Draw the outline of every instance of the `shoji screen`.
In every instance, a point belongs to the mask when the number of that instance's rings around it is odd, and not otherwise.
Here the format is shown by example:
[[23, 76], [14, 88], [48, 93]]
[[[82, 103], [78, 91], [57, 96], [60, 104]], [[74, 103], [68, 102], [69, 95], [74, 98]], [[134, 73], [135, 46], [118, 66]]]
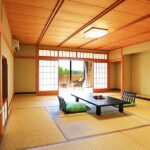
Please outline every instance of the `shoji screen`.
[[39, 60], [39, 92], [48, 91], [58, 91], [58, 61], [56, 60], [57, 61], [53, 60]]
[[94, 89], [107, 89], [108, 87], [108, 64], [106, 63], [98, 62], [94, 62]]

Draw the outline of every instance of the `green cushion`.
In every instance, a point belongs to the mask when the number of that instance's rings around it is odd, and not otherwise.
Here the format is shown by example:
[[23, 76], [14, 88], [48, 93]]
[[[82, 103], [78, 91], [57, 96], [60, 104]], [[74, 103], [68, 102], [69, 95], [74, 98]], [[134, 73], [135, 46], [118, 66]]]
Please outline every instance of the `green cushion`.
[[89, 107], [84, 104], [79, 102], [69, 103], [67, 101], [66, 106], [66, 112], [83, 112], [89, 110]]
[[[135, 103], [131, 102], [132, 103], [122, 105], [125, 107], [128, 107], [135, 106]], [[114, 106], [118, 108], [119, 106], [120, 105], [116, 105]]]

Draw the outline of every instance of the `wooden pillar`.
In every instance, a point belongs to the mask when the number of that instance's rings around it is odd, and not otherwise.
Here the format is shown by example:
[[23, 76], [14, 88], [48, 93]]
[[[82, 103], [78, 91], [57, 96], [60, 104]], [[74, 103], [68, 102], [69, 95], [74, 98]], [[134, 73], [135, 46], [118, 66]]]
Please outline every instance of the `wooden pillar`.
[[70, 59], [70, 84], [72, 81], [72, 61]]
[[124, 61], [123, 50], [121, 50], [121, 94], [124, 90]]
[[0, 0], [0, 136], [2, 136], [3, 132], [2, 118], [3, 120], [2, 116], [2, 57], [1, 42], [1, 35], [2, 27], [1, 29], [2, 25], [2, 0]]

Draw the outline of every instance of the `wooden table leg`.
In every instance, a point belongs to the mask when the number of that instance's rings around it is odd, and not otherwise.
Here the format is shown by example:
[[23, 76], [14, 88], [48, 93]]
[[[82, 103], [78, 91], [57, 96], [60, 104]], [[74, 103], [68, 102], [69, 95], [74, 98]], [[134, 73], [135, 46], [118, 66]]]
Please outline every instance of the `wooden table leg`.
[[100, 106], [96, 106], [96, 115], [101, 115], [101, 107]]
[[123, 104], [119, 104], [119, 112], [123, 112]]
[[77, 96], [76, 98], [76, 102], [79, 102], [79, 98]]

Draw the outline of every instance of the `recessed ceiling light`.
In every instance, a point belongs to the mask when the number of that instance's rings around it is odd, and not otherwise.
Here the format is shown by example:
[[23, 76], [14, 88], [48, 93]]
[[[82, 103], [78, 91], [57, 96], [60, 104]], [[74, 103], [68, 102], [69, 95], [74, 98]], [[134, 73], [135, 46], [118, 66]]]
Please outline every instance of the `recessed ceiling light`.
[[85, 37], [88, 38], [99, 38], [107, 34], [108, 32], [108, 30], [107, 29], [97, 28], [93, 27], [91, 28], [84, 33]]

